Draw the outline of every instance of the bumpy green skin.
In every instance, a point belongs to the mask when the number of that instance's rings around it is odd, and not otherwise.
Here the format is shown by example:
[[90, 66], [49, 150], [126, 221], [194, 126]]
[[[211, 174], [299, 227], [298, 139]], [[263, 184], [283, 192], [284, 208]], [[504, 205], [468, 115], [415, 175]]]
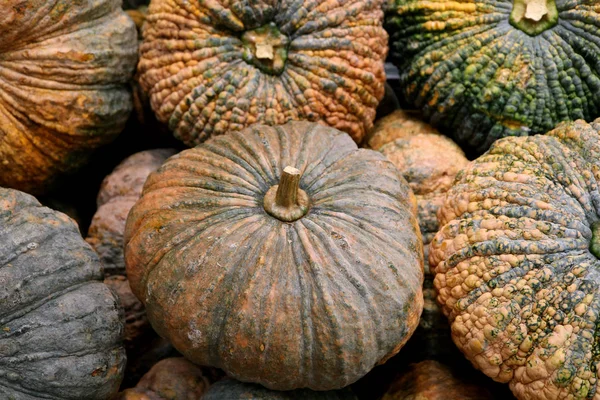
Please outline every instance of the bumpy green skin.
[[591, 125], [581, 121], [565, 123], [546, 135], [526, 138], [506, 138], [495, 143], [489, 152], [473, 162], [458, 175], [456, 184], [449, 192], [439, 215], [441, 228], [430, 246], [430, 263], [437, 273], [434, 283], [438, 292], [438, 300], [451, 321], [453, 340], [475, 366], [496, 380], [510, 383], [511, 389], [519, 399], [600, 399], [597, 376], [600, 366], [600, 349], [598, 328], [600, 312], [600, 260], [591, 251], [592, 229], [600, 219], [600, 119]]
[[230, 379], [224, 379], [212, 385], [202, 398], [202, 400], [305, 400], [357, 400], [357, 398], [349, 388], [333, 391], [318, 392], [305, 389], [301, 389], [290, 391], [274, 391], [257, 384], [245, 383]]
[[108, 399], [118, 391], [125, 365], [125, 352], [122, 346], [123, 324], [117, 302], [111, 291], [101, 282], [102, 272], [100, 262], [90, 246], [83, 241], [75, 223], [65, 215], [42, 206], [33, 197], [14, 190], [0, 188], [0, 306], [0, 399], [16, 400], [51, 399], [59, 400]]
[[85, 162], [90, 152], [113, 139], [123, 129], [132, 108], [132, 99], [127, 86], [135, 68], [138, 49], [134, 24], [120, 8], [121, 0], [3, 0], [1, 5], [0, 30], [0, 185], [38, 194], [46, 191], [60, 174], [73, 170]]
[[[277, 125], [293, 120], [318, 121], [346, 132], [358, 143], [372, 126], [378, 103], [383, 97], [385, 80], [384, 61], [387, 55], [388, 36], [383, 27], [382, 0], [323, 0], [309, 1], [287, 0], [280, 1], [170, 0], [153, 0], [150, 5], [140, 52], [139, 72], [141, 88], [150, 96], [152, 107], [160, 121], [168, 123], [175, 136], [189, 146], [197, 145], [212, 136], [247, 127], [254, 123]], [[273, 23], [285, 43], [274, 56], [284, 63], [274, 68], [265, 65], [267, 59], [255, 60], [244, 43], [248, 32]]]
[[396, 0], [387, 20], [391, 34], [391, 53], [401, 73], [400, 79], [402, 90], [408, 102], [422, 110], [426, 118], [435, 126], [449, 133], [463, 147], [480, 153], [484, 151], [497, 139], [506, 136], [520, 136], [546, 132], [552, 129], [561, 121], [583, 119], [590, 121], [600, 115], [600, 3], [587, 0], [556, 0], [559, 17], [557, 25], [535, 36], [530, 36], [509, 23], [513, 2], [508, 0]]

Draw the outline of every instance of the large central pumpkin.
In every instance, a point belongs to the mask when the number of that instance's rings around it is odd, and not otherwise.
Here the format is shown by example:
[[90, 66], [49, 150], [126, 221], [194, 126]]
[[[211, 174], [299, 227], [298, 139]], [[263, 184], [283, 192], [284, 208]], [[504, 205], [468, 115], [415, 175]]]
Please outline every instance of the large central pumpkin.
[[509, 383], [518, 399], [599, 399], [598, 374], [600, 367], [600, 273], [600, 119], [591, 125], [581, 121], [565, 123], [546, 135], [526, 138], [506, 138], [495, 143], [489, 151], [460, 172], [439, 213], [441, 229], [430, 246], [430, 262], [436, 269], [435, 285], [439, 293], [438, 299], [452, 322], [452, 335], [455, 342], [475, 366], [496, 380]]
[[222, 1], [152, 0], [146, 22], [139, 66], [140, 84], [150, 95], [152, 107], [161, 121], [167, 122], [177, 138], [190, 146], [200, 143], [210, 136], [244, 128], [254, 123], [281, 124], [291, 120], [319, 121], [347, 132], [358, 142], [371, 127], [378, 103], [384, 95], [384, 60], [387, 54], [387, 34], [383, 28], [382, 0], [319, 1]]
[[280, 127], [254, 126], [243, 131], [215, 137], [204, 144], [172, 157], [147, 179], [142, 197], [129, 213], [125, 234], [127, 271], [133, 292], [145, 303], [149, 319], [158, 333], [169, 339], [178, 350], [195, 363], [219, 367], [240, 380], [258, 382], [270, 388], [284, 390], [307, 387], [318, 390], [341, 388], [355, 381], [380, 362], [396, 353], [416, 328], [422, 307], [422, 246], [408, 186], [391, 163], [374, 150], [359, 150], [349, 136], [337, 130], [308, 122], [294, 122]]
[[388, 21], [393, 32], [391, 49], [395, 62], [399, 66], [402, 90], [409, 102], [422, 110], [433, 125], [449, 132], [459, 144], [483, 153], [499, 137], [544, 133], [554, 128], [559, 122], [579, 119], [592, 120], [600, 115], [600, 2], [590, 0], [395, 0]]

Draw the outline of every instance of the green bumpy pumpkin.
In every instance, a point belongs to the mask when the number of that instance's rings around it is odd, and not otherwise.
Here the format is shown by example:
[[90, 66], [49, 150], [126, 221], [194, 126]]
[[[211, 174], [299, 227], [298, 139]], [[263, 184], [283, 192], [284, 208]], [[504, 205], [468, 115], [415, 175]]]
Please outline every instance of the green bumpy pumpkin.
[[197, 145], [211, 136], [242, 129], [255, 123], [278, 125], [293, 120], [318, 121], [346, 132], [359, 142], [372, 126], [378, 104], [384, 95], [385, 72], [384, 63], [388, 49], [388, 36], [383, 27], [382, 0], [318, 1], [297, 1], [152, 0], [144, 28], [138, 69], [140, 86], [149, 95], [152, 107], [160, 121], [167, 123], [177, 138], [189, 146]]
[[125, 261], [132, 290], [146, 306], [148, 318], [158, 334], [168, 339], [185, 357], [198, 364], [218, 367], [239, 380], [259, 383], [276, 391], [303, 388], [328, 391], [349, 385], [398, 352], [416, 328], [422, 308], [423, 249], [409, 187], [392, 163], [378, 152], [358, 148], [348, 134], [314, 123], [296, 121], [277, 127], [254, 125], [244, 130], [215, 137], [205, 143], [170, 158], [146, 180], [142, 196], [129, 213], [125, 234]]
[[394, 0], [387, 22], [390, 26], [392, 55], [399, 68], [402, 90], [408, 102], [423, 111], [425, 117], [435, 126], [449, 133], [462, 146], [481, 153], [500, 137], [544, 133], [554, 128], [559, 122], [579, 119], [592, 120], [600, 115], [600, 2], [588, 0]]
[[519, 399], [531, 400], [574, 399], [599, 399], [598, 376], [600, 367], [600, 212], [600, 119], [591, 124], [581, 121], [563, 123], [546, 135], [501, 139], [487, 153], [462, 170], [438, 214], [441, 228], [430, 245], [430, 263], [436, 272], [435, 283], [439, 301], [450, 320], [453, 340], [473, 364], [495, 380], [510, 383], [511, 389]]
[[121, 9], [119, 0], [2, 0], [0, 8], [0, 185], [38, 194], [47, 190], [57, 176], [79, 167], [93, 150], [115, 138], [124, 127], [132, 107], [132, 97], [127, 86], [135, 68], [138, 50], [135, 26]]
[[10, 189], [0, 189], [0, 399], [7, 400], [55, 399], [60, 400], [97, 400], [110, 398], [118, 391], [125, 365], [125, 352], [122, 346], [123, 324], [118, 304], [113, 294], [102, 282], [102, 267], [93, 250], [81, 237], [76, 224], [65, 215], [44, 207], [30, 195]]

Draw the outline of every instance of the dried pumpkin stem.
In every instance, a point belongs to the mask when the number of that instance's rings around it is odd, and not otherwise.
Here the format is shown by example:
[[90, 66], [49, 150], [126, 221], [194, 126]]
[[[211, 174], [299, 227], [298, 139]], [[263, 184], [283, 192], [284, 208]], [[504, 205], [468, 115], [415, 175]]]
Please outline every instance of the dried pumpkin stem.
[[244, 47], [242, 55], [243, 60], [259, 69], [263, 72], [272, 75], [280, 75], [285, 68], [290, 40], [285, 34], [281, 33], [275, 24], [272, 23], [255, 29], [244, 32], [241, 38]]
[[278, 185], [271, 187], [265, 196], [264, 201], [264, 209], [271, 215], [284, 222], [292, 222], [302, 217], [307, 213], [309, 206], [309, 200], [308, 196], [299, 186], [301, 176], [301, 172], [297, 169], [290, 166], [286, 166], [283, 171]]
[[597, 222], [593, 223], [591, 228], [592, 230], [592, 239], [590, 245], [590, 251], [596, 258], [600, 259], [600, 221], [595, 221]]
[[558, 21], [558, 11], [556, 5], [555, 0], [513, 0], [513, 9], [510, 16], [510, 23], [530, 36], [535, 36], [557, 25]]

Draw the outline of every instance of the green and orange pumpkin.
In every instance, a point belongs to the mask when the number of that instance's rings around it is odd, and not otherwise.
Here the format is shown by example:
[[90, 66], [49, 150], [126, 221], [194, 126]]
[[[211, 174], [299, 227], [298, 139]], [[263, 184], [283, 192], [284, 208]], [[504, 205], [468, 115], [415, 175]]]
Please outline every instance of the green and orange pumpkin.
[[354, 0], [347, 2], [325, 1], [280, 1], [276, 2], [153, 0], [148, 10], [139, 65], [140, 83], [160, 121], [167, 123], [175, 136], [189, 146], [197, 145], [211, 136], [242, 129], [254, 123], [274, 125], [293, 120], [317, 121], [348, 132], [358, 143], [372, 126], [378, 103], [384, 95], [385, 72], [384, 63], [387, 53], [388, 36], [382, 25], [383, 21], [382, 0]]
[[463, 147], [482, 153], [497, 139], [506, 136], [519, 136], [544, 133], [554, 128], [559, 122], [580, 119], [590, 121], [600, 116], [600, 2], [588, 0], [392, 0], [388, 20], [391, 36], [391, 51], [394, 61], [399, 68], [401, 90], [409, 104], [423, 111], [425, 117], [435, 126], [449, 134]]
[[337, 130], [310, 122], [292, 122], [275, 128], [257, 124], [245, 130], [211, 138], [207, 143], [173, 156], [147, 179], [142, 196], [128, 215], [125, 238], [127, 273], [134, 293], [145, 304], [152, 326], [187, 358], [199, 364], [219, 367], [234, 377], [283, 391], [299, 388], [326, 390], [341, 388], [359, 379], [377, 364], [397, 353], [417, 326], [422, 306], [422, 246], [409, 187], [386, 157], [372, 150], [359, 149], [349, 136]]

